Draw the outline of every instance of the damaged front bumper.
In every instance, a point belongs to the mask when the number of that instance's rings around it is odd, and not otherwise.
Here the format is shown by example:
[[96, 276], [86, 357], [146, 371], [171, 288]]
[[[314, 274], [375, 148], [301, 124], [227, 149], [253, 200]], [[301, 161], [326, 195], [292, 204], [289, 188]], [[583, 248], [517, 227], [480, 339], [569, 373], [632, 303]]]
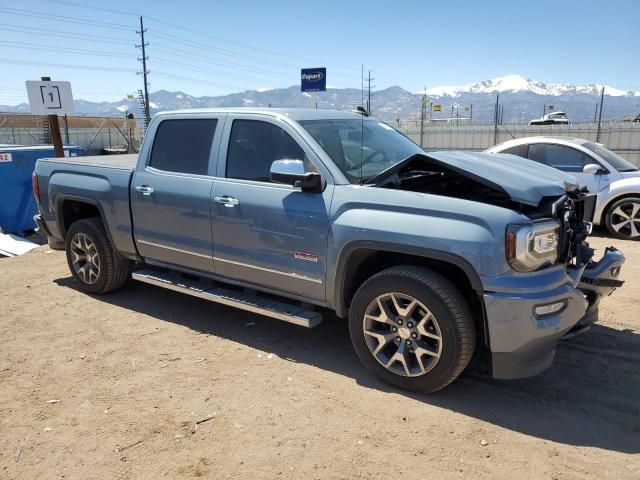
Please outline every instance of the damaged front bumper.
[[586, 331], [597, 319], [597, 309], [601, 298], [610, 294], [623, 283], [618, 278], [621, 266], [624, 262], [624, 254], [612, 247], [607, 248], [602, 258], [597, 262], [590, 261], [593, 251], [586, 246], [584, 261], [580, 267], [569, 267], [559, 266], [511, 280], [509, 288], [501, 284], [485, 285], [484, 299], [489, 346], [492, 353], [493, 377], [501, 379], [513, 379], [533, 376], [550, 367], [553, 361], [557, 342], [562, 338]]

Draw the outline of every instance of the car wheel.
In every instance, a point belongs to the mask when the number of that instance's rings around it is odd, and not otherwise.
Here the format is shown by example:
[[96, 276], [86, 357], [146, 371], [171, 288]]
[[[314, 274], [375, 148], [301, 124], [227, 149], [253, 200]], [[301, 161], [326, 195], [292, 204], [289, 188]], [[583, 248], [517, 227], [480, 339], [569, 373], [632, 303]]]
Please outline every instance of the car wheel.
[[352, 342], [359, 358], [368, 369], [388, 383], [403, 389], [421, 392], [432, 392], [442, 389], [456, 379], [468, 365], [475, 347], [475, 327], [469, 307], [456, 287], [440, 274], [426, 268], [411, 266], [396, 266], [383, 271], [373, 276], [361, 285], [354, 296], [349, 313], [349, 329]]
[[126, 282], [129, 272], [129, 262], [121, 257], [114, 251], [101, 221], [96, 218], [89, 218], [74, 222], [67, 232], [65, 250], [70, 271], [78, 285], [83, 291], [95, 294], [102, 294], [118, 289]]
[[613, 236], [624, 239], [640, 239], [640, 198], [634, 197], [630, 197], [619, 200], [610, 206], [606, 214], [606, 227]]

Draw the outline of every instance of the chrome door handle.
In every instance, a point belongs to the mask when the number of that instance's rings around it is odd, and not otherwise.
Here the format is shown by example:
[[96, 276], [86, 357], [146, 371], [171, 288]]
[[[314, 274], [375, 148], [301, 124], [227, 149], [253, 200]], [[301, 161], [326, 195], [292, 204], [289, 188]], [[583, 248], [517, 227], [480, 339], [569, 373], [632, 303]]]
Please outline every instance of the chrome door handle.
[[151, 187], [147, 186], [136, 186], [135, 189], [136, 191], [141, 193], [146, 196], [147, 196], [151, 195], [154, 191], [155, 190]]
[[228, 196], [224, 195], [226, 196], [218, 196], [214, 197], [214, 201], [217, 203], [221, 203], [222, 204], [226, 207], [234, 207], [239, 204], [239, 200], [234, 197]]

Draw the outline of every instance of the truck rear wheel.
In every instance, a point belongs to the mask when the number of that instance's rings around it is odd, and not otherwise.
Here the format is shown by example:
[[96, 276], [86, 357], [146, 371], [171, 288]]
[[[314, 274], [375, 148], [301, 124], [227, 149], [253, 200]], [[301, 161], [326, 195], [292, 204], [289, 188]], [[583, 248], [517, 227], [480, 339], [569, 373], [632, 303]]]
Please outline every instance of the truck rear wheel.
[[373, 276], [361, 285], [354, 297], [349, 312], [349, 329], [352, 342], [359, 358], [368, 369], [385, 381], [399, 388], [421, 392], [433, 392], [444, 388], [458, 377], [470, 362], [475, 346], [475, 330], [471, 311], [457, 288], [441, 275], [426, 268], [411, 266], [396, 266], [383, 271]]
[[117, 289], [123, 286], [129, 275], [129, 264], [127, 260], [120, 257], [112, 247], [101, 220], [97, 218], [88, 218], [74, 222], [67, 232], [65, 249], [69, 268], [76, 282], [83, 291], [95, 294], [103, 294]]

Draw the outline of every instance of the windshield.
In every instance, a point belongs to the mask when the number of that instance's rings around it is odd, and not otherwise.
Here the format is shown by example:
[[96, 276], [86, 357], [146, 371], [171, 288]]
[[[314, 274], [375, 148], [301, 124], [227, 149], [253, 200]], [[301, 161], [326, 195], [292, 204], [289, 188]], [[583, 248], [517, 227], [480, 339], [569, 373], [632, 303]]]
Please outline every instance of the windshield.
[[395, 164], [416, 153], [425, 153], [422, 149], [406, 137], [388, 125], [373, 119], [364, 118], [343, 119], [305, 120], [299, 122], [320, 145], [351, 183], [356, 184], [373, 177]]
[[629, 172], [638, 170], [638, 168], [619, 155], [608, 149], [598, 144], [589, 142], [583, 144], [584, 147], [597, 154], [603, 158], [617, 170], [621, 172]]

